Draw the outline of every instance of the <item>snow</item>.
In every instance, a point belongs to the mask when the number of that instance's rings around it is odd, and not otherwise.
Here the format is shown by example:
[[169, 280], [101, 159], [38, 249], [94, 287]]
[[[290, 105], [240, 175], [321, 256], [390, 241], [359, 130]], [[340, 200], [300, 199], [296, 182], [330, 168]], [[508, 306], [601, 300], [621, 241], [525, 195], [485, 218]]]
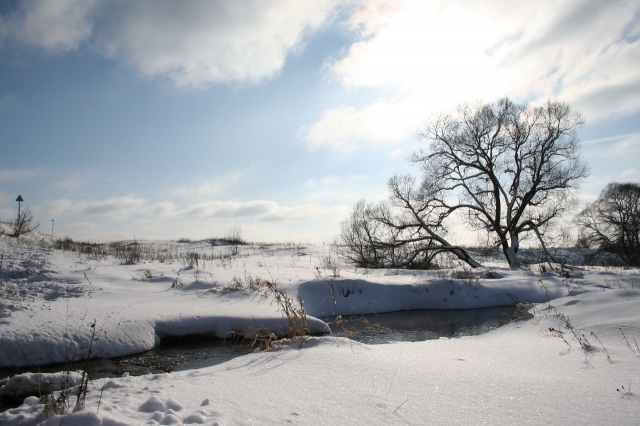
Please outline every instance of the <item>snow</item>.
[[[143, 376], [99, 379], [90, 382], [85, 403], [61, 416], [46, 410], [37, 397], [26, 398], [22, 406], [0, 413], [0, 424], [130, 425], [145, 424], [405, 424], [604, 423], [635, 424], [640, 413], [640, 295], [638, 270], [588, 268], [563, 276], [537, 268], [512, 271], [502, 262], [487, 261], [483, 270], [469, 272], [458, 266], [455, 271], [365, 270], [339, 263], [328, 246], [294, 244], [239, 247], [239, 253], [233, 257], [229, 247], [213, 247], [205, 243], [144, 242], [146, 249], [174, 253], [166, 258], [125, 264], [112, 258], [97, 260], [73, 253], [52, 250], [34, 240], [21, 242], [6, 238], [0, 242], [3, 259], [0, 274], [0, 367], [34, 366], [34, 372], [4, 380], [0, 392], [17, 393], [44, 381], [59, 383], [59, 376], [37, 374], [37, 366], [86, 356], [111, 357], [143, 351], [157, 345], [162, 337], [205, 333], [227, 338], [230, 332], [247, 332], [263, 324], [283, 336], [287, 324], [277, 304], [247, 287], [256, 277], [272, 280], [311, 315], [310, 324], [316, 332], [326, 331], [322, 316], [419, 309], [449, 309], [500, 306], [519, 301], [533, 302], [526, 321], [513, 322], [481, 336], [368, 346], [348, 339], [329, 336], [300, 339], [204, 369]], [[200, 252], [199, 265], [188, 265], [179, 253]]]

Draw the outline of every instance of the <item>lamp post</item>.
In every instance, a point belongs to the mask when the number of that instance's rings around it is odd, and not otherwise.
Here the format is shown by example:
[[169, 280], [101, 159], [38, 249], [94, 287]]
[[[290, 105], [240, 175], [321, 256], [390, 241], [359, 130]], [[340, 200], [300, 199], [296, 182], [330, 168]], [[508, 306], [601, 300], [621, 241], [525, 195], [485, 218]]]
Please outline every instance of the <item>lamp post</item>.
[[53, 234], [54, 226], [54, 221], [52, 218], [51, 222], [52, 220], [52, 231], [51, 235], [52, 239], [53, 239], [54, 232]]

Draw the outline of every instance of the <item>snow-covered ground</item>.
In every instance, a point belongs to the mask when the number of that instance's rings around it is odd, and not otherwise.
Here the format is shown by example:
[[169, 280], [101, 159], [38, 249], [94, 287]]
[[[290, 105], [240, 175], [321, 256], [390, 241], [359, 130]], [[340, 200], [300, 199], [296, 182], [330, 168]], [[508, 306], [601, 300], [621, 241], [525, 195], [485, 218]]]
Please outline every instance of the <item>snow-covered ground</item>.
[[134, 263], [55, 250], [34, 243], [35, 236], [20, 243], [7, 237], [0, 241], [0, 367], [34, 366], [33, 372], [6, 381], [0, 392], [15, 392], [44, 383], [59, 381], [59, 377], [36, 374], [37, 366], [86, 357], [111, 357], [149, 350], [165, 336], [205, 333], [227, 338], [230, 332], [244, 333], [265, 326], [282, 336], [288, 328], [278, 304], [248, 288], [256, 278], [273, 281], [310, 315], [309, 325], [316, 333], [327, 331], [322, 316], [419, 309], [447, 309], [498, 306], [527, 301], [538, 303], [526, 321], [514, 322], [484, 335], [457, 339], [369, 346], [337, 337], [314, 337], [203, 369], [145, 376], [90, 381], [84, 407], [74, 410], [75, 402], [63, 417], [45, 409], [36, 397], [27, 398], [22, 406], [0, 413], [0, 424], [66, 424], [70, 425], [181, 424], [408, 424], [602, 423], [637, 424], [640, 413], [640, 295], [638, 270], [591, 268], [572, 271], [569, 278], [532, 266], [530, 270], [511, 271], [501, 262], [487, 261], [481, 270], [396, 271], [359, 269], [341, 263], [329, 247], [299, 244], [237, 246], [212, 246], [207, 243], [140, 242], [144, 260]]

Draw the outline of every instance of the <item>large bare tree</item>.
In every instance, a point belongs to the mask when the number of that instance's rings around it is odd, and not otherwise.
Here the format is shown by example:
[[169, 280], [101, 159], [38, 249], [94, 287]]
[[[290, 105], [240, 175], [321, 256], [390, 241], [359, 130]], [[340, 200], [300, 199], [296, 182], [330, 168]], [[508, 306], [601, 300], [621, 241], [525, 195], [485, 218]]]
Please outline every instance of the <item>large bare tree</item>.
[[523, 235], [532, 232], [538, 237], [545, 252], [549, 257], [541, 230], [575, 205], [575, 193], [581, 180], [588, 175], [588, 167], [582, 158], [576, 132], [583, 123], [581, 115], [562, 102], [549, 101], [540, 107], [517, 104], [506, 98], [493, 103], [459, 106], [454, 114], [442, 115], [424, 126], [418, 135], [429, 147], [414, 153], [410, 160], [420, 165], [423, 172], [422, 187], [443, 196], [433, 201], [449, 214], [459, 211], [464, 213], [470, 226], [477, 230], [484, 230], [500, 247], [512, 268], [521, 266], [517, 253]]
[[544, 233], [568, 210], [575, 206], [576, 191], [581, 180], [588, 175], [588, 168], [582, 158], [576, 132], [583, 123], [581, 116], [564, 103], [549, 101], [541, 106], [518, 105], [507, 98], [493, 103], [459, 106], [455, 113], [442, 115], [425, 125], [418, 133], [421, 140], [429, 146], [414, 153], [409, 160], [421, 167], [423, 175], [420, 184], [409, 176], [395, 176], [389, 180], [389, 201], [375, 205], [361, 201], [354, 208], [350, 216], [343, 222], [338, 244], [343, 254], [363, 266], [391, 266], [395, 267], [427, 265], [438, 253], [449, 252], [473, 267], [480, 266], [463, 247], [450, 243], [443, 237], [447, 235], [446, 223], [462, 216], [472, 229], [484, 231], [493, 243], [501, 248], [511, 267], [517, 268], [521, 266], [517, 254], [523, 235], [532, 234], [538, 238], [549, 261], [554, 261], [545, 244]]

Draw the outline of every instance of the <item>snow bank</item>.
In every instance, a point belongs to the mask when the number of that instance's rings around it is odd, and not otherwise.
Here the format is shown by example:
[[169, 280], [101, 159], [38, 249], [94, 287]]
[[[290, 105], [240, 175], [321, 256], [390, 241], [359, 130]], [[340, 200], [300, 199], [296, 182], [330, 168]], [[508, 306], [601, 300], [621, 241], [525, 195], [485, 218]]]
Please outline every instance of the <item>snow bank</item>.
[[[227, 256], [213, 248], [209, 262], [191, 269], [177, 261], [121, 264], [112, 260], [94, 260], [45, 249], [6, 246], [0, 302], [0, 365], [11, 366], [61, 362], [68, 356], [83, 357], [91, 344], [93, 356], [116, 356], [152, 348], [163, 336], [207, 333], [223, 337], [231, 331], [245, 331], [261, 324], [280, 331], [286, 326], [278, 306], [247, 287], [252, 277], [270, 278], [315, 317], [426, 308], [446, 309], [497, 306], [519, 301], [543, 302], [532, 309], [533, 319], [508, 325], [484, 335], [467, 338], [370, 346], [334, 337], [318, 337], [241, 357], [209, 368], [168, 374], [93, 380], [85, 406], [61, 416], [46, 412], [36, 398], [27, 398], [22, 406], [0, 413], [0, 425], [70, 424], [123, 425], [152, 424], [280, 424], [284, 423], [333, 424], [450, 424], [503, 423], [635, 424], [640, 413], [640, 347], [640, 294], [637, 270], [590, 269], [568, 276], [530, 271], [513, 271], [497, 264], [480, 271], [453, 273], [449, 271], [390, 271], [341, 268], [339, 274], [322, 266], [329, 249], [321, 247], [242, 247], [237, 257]], [[33, 385], [36, 376], [32, 373], [3, 382], [11, 390]], [[313, 317], [310, 322], [316, 330], [324, 330], [325, 323]], [[171, 285], [180, 278], [181, 288]]]
[[[560, 298], [552, 302], [553, 306], [567, 317], [578, 332], [588, 337], [592, 346], [585, 351], [570, 334], [565, 334], [568, 344], [548, 332], [549, 328], [567, 331], [558, 315], [538, 304], [539, 314], [532, 320], [508, 325], [484, 335], [465, 338], [369, 346], [341, 338], [323, 337], [261, 353], [250, 354], [210, 368], [167, 374], [94, 380], [84, 410], [66, 415], [63, 424], [78, 424], [89, 419], [96, 424], [281, 424], [289, 422], [311, 424], [514, 424], [636, 424], [640, 408], [640, 396], [636, 390], [640, 383], [640, 353], [629, 348], [622, 339], [621, 327], [629, 340], [640, 339], [640, 291], [612, 289]], [[45, 420], [28, 401], [22, 406], [0, 414], [0, 423], [34, 425], [61, 420], [55, 416]]]
[[0, 382], [0, 397], [13, 397], [23, 395], [23, 396], [40, 394], [45, 395], [63, 388], [80, 384], [82, 373], [81, 371], [69, 371], [71, 372], [49, 373], [29, 373], [19, 374], [9, 378], [2, 379]]

